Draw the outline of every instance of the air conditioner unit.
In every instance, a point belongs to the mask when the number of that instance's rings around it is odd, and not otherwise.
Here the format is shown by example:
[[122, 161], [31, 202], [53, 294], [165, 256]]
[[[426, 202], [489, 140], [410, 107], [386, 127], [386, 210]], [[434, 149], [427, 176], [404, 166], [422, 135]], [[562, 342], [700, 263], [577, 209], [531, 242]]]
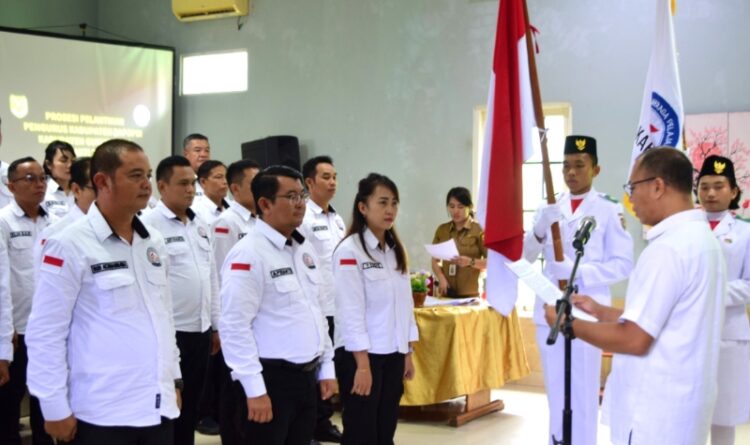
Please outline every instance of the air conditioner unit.
[[172, 0], [172, 10], [177, 19], [184, 22], [213, 19], [242, 16], [249, 15], [250, 0]]

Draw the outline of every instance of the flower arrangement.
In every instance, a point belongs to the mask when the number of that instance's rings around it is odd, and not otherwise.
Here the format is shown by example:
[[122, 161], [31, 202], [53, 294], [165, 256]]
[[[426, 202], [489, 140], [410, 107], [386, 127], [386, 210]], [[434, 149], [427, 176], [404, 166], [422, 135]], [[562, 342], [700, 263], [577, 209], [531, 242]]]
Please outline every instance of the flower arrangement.
[[411, 273], [411, 284], [412, 292], [428, 292], [429, 288], [428, 287], [432, 279], [431, 274], [423, 270], [422, 271]]

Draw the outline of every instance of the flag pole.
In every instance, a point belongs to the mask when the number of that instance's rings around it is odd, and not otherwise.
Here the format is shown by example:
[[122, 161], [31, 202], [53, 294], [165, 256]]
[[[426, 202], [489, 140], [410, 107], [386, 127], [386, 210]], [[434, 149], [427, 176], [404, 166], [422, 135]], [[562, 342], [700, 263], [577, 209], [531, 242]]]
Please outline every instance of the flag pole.
[[[526, 25], [526, 40], [534, 113], [537, 128], [541, 129], [542, 137], [540, 138], [544, 181], [548, 206], [556, 203], [547, 146], [547, 141], [544, 114], [539, 85], [538, 75], [535, 58], [534, 43], [533, 33], [531, 27], [526, 1], [523, 2]], [[551, 227], [554, 255], [556, 261], [564, 261], [564, 254], [559, 223], [555, 222]], [[564, 290], [567, 285], [567, 280], [559, 280], [559, 287]]]

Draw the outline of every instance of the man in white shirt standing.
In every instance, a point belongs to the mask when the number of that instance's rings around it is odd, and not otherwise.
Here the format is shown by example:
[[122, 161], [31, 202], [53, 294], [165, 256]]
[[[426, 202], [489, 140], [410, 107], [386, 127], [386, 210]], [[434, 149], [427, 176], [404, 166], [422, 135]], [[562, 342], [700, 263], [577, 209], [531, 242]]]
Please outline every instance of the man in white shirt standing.
[[203, 196], [197, 197], [194, 201], [192, 208], [207, 224], [212, 225], [220, 214], [230, 207], [226, 199], [228, 188], [226, 176], [227, 170], [226, 166], [222, 162], [215, 160], [209, 160], [204, 162], [198, 170], [198, 182], [202, 186], [203, 192]]
[[255, 203], [251, 188], [252, 181], [260, 170], [260, 165], [253, 160], [245, 159], [233, 163], [228, 167], [226, 177], [233, 199], [229, 204], [229, 208], [218, 216], [212, 225], [214, 255], [218, 270], [222, 267], [225, 257], [234, 245], [245, 236], [256, 224]]
[[[208, 137], [198, 133], [191, 133], [183, 139], [183, 156], [189, 160], [193, 172], [197, 175], [199, 167], [206, 161], [211, 158], [211, 149]], [[203, 196], [203, 190], [199, 181], [197, 182], [195, 196], [198, 197]]]
[[[302, 173], [310, 196], [307, 202], [305, 216], [300, 231], [311, 244], [319, 260], [320, 274], [322, 279], [320, 297], [320, 306], [327, 320], [329, 336], [333, 342], [334, 334], [335, 298], [333, 284], [333, 272], [331, 263], [334, 249], [345, 236], [346, 229], [343, 219], [330, 204], [336, 192], [337, 184], [337, 175], [332, 159], [328, 156], [317, 156], [307, 161], [303, 166]], [[341, 433], [335, 425], [330, 420], [334, 410], [330, 401], [319, 399], [318, 404], [318, 416], [315, 434], [315, 441], [341, 443]]]
[[188, 161], [183, 156], [171, 156], [162, 160], [157, 167], [156, 173], [157, 185], [161, 198], [155, 209], [143, 218], [144, 222], [156, 228], [164, 238], [169, 256], [169, 266], [168, 273], [172, 295], [177, 344], [180, 351], [180, 365], [184, 386], [182, 393], [183, 408], [175, 424], [175, 444], [190, 445], [194, 443], [198, 403], [205, 376], [209, 355], [217, 353], [219, 348], [218, 323], [220, 309], [218, 292], [219, 284], [209, 237], [209, 228], [190, 208], [194, 195], [194, 175]]
[[115, 139], [104, 142], [93, 153], [90, 175], [98, 198], [86, 216], [46, 241], [28, 331], [30, 392], [39, 398], [46, 421], [45, 430], [56, 439], [79, 445], [123, 444], [168, 445], [173, 444], [173, 420], [179, 416], [181, 380], [178, 349], [176, 345], [171, 293], [168, 279], [169, 257], [163, 237], [153, 228], [141, 222], [135, 214], [146, 205], [151, 193], [149, 161], [142, 148], [133, 142]]
[[[0, 211], [0, 240], [7, 248], [7, 256], [0, 261], [9, 264], [9, 287], [13, 309], [13, 323], [16, 336], [13, 361], [9, 368], [10, 378], [9, 383], [0, 388], [0, 444], [21, 444], [18, 428], [21, 400], [26, 392], [27, 372], [27, 352], [25, 335], [35, 288], [33, 253], [38, 234], [46, 228], [53, 220], [41, 206], [46, 191], [46, 178], [41, 165], [30, 156], [12, 162], [8, 170], [10, 191], [14, 194], [14, 200]], [[44, 426], [38, 400], [34, 396], [30, 400], [32, 439], [34, 444], [52, 444], [52, 440], [44, 431]]]
[[[217, 266], [220, 272], [226, 256], [232, 248], [253, 229], [256, 223], [255, 202], [251, 188], [252, 181], [260, 169], [260, 164], [250, 159], [245, 159], [232, 163], [227, 170], [227, 180], [233, 199], [229, 204], [229, 208], [220, 214], [212, 226], [213, 252]], [[219, 429], [223, 445], [238, 445], [242, 443], [244, 422], [240, 426], [237, 421], [238, 401], [233, 388], [230, 372], [225, 363], [222, 352], [220, 350], [217, 356], [209, 365], [217, 376], [213, 380], [219, 380], [218, 396], [219, 402], [218, 417]], [[203, 396], [210, 400], [210, 388], [206, 388]], [[205, 383], [208, 385], [213, 384], [213, 391], [217, 390], [215, 381]], [[208, 412], [207, 406], [203, 410]]]
[[225, 360], [247, 405], [246, 435], [249, 441], [272, 445], [308, 445], [312, 439], [316, 421], [318, 391], [323, 399], [328, 399], [336, 389], [332, 344], [327, 332], [327, 323], [319, 305], [320, 269], [313, 250], [297, 230], [305, 216], [305, 194], [300, 173], [288, 167], [272, 166], [260, 172], [251, 183], [260, 219], [253, 231], [241, 240], [228, 254], [222, 272], [222, 314], [220, 320], [220, 331]]
[[[600, 322], [572, 321], [572, 332], [578, 338], [615, 354], [605, 393], [605, 402], [611, 429], [611, 441], [616, 445], [662, 444], [706, 445], [717, 392], [717, 372], [726, 286], [726, 267], [721, 248], [707, 224], [704, 212], [694, 208], [692, 200], [693, 166], [681, 151], [668, 147], [650, 149], [638, 158], [625, 188], [641, 223], [652, 226], [647, 233], [648, 245], [643, 251], [630, 278], [623, 311], [599, 303], [587, 296], [573, 296], [574, 304], [597, 318]], [[548, 306], [545, 312], [549, 324], [554, 322], [554, 307]]]

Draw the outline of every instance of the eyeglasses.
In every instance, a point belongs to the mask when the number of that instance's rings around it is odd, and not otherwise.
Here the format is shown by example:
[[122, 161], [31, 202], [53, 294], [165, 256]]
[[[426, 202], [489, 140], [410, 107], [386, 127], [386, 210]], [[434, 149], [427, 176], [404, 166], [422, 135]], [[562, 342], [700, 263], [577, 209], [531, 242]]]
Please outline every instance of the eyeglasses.
[[299, 193], [290, 193], [286, 195], [275, 195], [276, 198], [284, 198], [289, 200], [292, 205], [296, 205], [304, 201], [309, 197], [309, 193], [306, 191]]
[[657, 177], [652, 177], [644, 179], [633, 182], [630, 182], [630, 181], [622, 186], [624, 191], [628, 196], [632, 196], [632, 194], [637, 184], [648, 182], [657, 179]]
[[16, 182], [23, 181], [29, 184], [38, 183], [46, 183], [50, 177], [47, 175], [42, 175], [40, 176], [32, 174], [28, 174], [14, 179], [10, 182]]

